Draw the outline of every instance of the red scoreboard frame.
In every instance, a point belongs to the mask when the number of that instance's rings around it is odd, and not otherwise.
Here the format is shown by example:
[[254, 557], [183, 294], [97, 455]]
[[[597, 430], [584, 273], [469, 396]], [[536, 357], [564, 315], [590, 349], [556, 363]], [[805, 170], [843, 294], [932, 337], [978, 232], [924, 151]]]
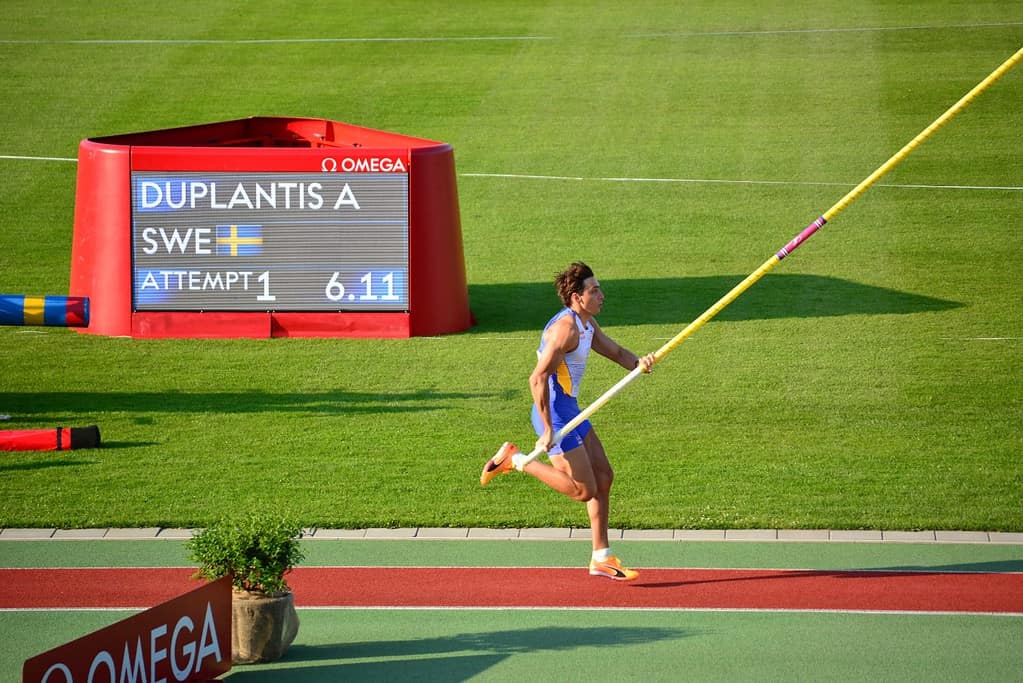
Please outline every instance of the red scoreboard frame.
[[[79, 152], [70, 295], [90, 298], [91, 320], [81, 332], [111, 336], [219, 338], [238, 337], [408, 337], [455, 333], [471, 327], [452, 148], [448, 144], [320, 119], [256, 117], [239, 120], [83, 140]], [[257, 238], [239, 239], [239, 229], [249, 229]], [[233, 251], [220, 254], [218, 242], [229, 242]], [[220, 239], [218, 230], [229, 228], [233, 237]]]

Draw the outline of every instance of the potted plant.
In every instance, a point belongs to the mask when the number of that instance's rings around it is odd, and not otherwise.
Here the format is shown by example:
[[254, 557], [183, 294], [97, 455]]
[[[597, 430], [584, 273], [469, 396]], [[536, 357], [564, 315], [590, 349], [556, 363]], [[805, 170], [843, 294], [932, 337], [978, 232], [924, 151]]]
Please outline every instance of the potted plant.
[[232, 658], [234, 663], [242, 664], [273, 661], [283, 656], [296, 636], [298, 629], [298, 619], [294, 604], [294, 598], [284, 576], [305, 558], [299, 543], [302, 533], [302, 526], [268, 513], [255, 513], [241, 518], [225, 518], [194, 534], [185, 544], [191, 560], [200, 564], [195, 576], [211, 581], [230, 575], [233, 581]]

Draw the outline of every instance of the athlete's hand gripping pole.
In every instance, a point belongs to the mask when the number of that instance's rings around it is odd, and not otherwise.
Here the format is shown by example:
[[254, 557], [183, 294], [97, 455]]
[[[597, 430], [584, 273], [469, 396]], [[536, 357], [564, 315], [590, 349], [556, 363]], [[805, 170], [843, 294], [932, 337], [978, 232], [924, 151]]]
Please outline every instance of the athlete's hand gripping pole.
[[[777, 265], [824, 225], [835, 217], [879, 179], [884, 176], [928, 138], [964, 108], [976, 97], [1023, 59], [1023, 48], [1021, 48], [938, 118], [821, 216], [803, 230], [786, 245], [678, 334], [654, 353], [654, 361], [658, 362]], [[641, 364], [587, 407], [553, 436], [555, 444], [598, 410], [644, 371]], [[544, 452], [538, 446], [526, 456], [526, 464]]]

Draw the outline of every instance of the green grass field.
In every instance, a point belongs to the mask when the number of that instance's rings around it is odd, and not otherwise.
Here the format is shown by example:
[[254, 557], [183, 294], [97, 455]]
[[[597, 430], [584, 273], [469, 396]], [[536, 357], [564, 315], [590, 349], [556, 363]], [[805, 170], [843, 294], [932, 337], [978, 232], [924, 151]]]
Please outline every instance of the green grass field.
[[[558, 306], [550, 277], [573, 259], [592, 264], [608, 295], [600, 324], [615, 338], [640, 354], [658, 348], [840, 198], [1023, 45], [1023, 5], [1014, 2], [868, 2], [396, 2], [288, 7], [267, 0], [149, 5], [9, 0], [0, 34], [0, 293], [67, 294], [78, 144], [83, 138], [261, 115], [321, 117], [448, 142], [455, 148], [469, 294], [478, 325], [461, 335], [403, 340], [129, 340], [48, 328], [0, 329], [0, 429], [100, 425], [103, 449], [54, 453], [5, 453], [0, 460], [0, 526], [193, 526], [253, 505], [276, 507], [311, 526], [584, 526], [585, 510], [526, 477], [505, 477], [482, 490], [477, 479], [482, 464], [505, 439], [530, 447], [528, 377], [540, 328]], [[796, 253], [594, 417], [618, 474], [610, 524], [628, 528], [838, 528], [1023, 530], [1021, 243], [1023, 212], [1023, 68], [1005, 76]], [[586, 404], [623, 376], [620, 367], [594, 360], [581, 399]]]

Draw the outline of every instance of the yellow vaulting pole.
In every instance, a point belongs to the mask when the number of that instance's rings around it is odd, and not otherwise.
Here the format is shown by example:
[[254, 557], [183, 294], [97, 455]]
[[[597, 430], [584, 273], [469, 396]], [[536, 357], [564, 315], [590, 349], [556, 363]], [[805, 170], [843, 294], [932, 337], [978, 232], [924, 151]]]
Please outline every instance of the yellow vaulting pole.
[[932, 123], [803, 231], [794, 239], [716, 303], [654, 354], [660, 360], [769, 271], [821, 227], [836, 216], [878, 180], [890, 171], [935, 132], [955, 116], [983, 91], [1000, 78], [1017, 63], [1023, 59], [1023, 48], [1021, 48]]
[[984, 79], [881, 166], [822, 215], [825, 221], [830, 221], [878, 180], [904, 159], [921, 144], [962, 110], [974, 99], [1023, 59], [1023, 47]]
[[[974, 99], [1023, 59], [1023, 48], [1021, 48], [883, 164], [840, 200], [801, 232], [792, 240], [679, 333], [653, 354], [657, 363], [771, 270], [825, 224], [836, 216], [878, 180], [890, 171], [936, 131], [943, 126], [963, 109]], [[638, 366], [610, 389], [592, 403], [554, 435], [554, 442], [559, 441], [594, 413], [644, 371]], [[543, 452], [539, 447], [527, 455], [527, 461], [533, 460]]]

